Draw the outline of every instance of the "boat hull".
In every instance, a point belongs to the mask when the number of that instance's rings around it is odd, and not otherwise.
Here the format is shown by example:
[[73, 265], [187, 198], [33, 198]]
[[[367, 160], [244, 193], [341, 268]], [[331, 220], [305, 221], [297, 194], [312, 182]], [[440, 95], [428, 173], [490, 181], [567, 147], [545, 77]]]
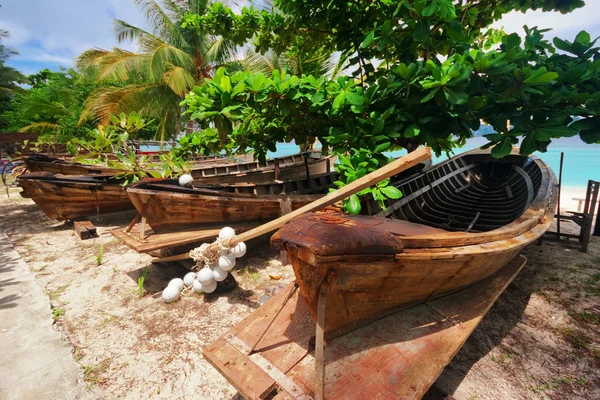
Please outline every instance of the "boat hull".
[[[259, 222], [274, 219], [280, 216], [282, 212], [281, 206], [286, 197], [282, 196], [238, 197], [240, 196], [189, 194], [163, 191], [129, 188], [127, 192], [132, 203], [138, 211], [156, 233], [164, 233], [187, 229], [201, 228], [206, 225], [221, 223]], [[299, 208], [317, 199], [322, 196], [306, 195], [295, 196], [291, 195], [290, 198], [292, 210]]]
[[[427, 171], [413, 181], [402, 183], [404, 196], [396, 206], [389, 204], [387, 210], [376, 209], [380, 216], [355, 216], [324, 214], [308, 214], [288, 223], [271, 238], [274, 249], [287, 250], [302, 294], [306, 297], [313, 319], [318, 321], [319, 299], [325, 299], [324, 314], [324, 330], [330, 336], [341, 334], [393, 312], [449, 294], [474, 284], [498, 271], [519, 253], [521, 249], [542, 236], [552, 222], [557, 199], [555, 176], [547, 166], [537, 159], [525, 169], [519, 168], [513, 173], [511, 163], [505, 168], [492, 159], [483, 168], [465, 167], [458, 163], [455, 170], [443, 170], [448, 164]], [[490, 197], [484, 190], [486, 182], [479, 179], [491, 163], [495, 186], [489, 186]], [[467, 212], [461, 203], [459, 195], [472, 204]], [[455, 226], [441, 223], [449, 218], [455, 222]], [[469, 216], [461, 220], [459, 211]], [[470, 152], [476, 157], [485, 156], [477, 152]], [[507, 212], [507, 202], [512, 210]]]
[[134, 208], [128, 197], [124, 187], [117, 182], [97, 184], [93, 183], [72, 181], [58, 179], [43, 179], [21, 178], [18, 185], [22, 188], [21, 197], [31, 198], [44, 212], [52, 220], [70, 220], [80, 217], [96, 216], [98, 214], [129, 210]]

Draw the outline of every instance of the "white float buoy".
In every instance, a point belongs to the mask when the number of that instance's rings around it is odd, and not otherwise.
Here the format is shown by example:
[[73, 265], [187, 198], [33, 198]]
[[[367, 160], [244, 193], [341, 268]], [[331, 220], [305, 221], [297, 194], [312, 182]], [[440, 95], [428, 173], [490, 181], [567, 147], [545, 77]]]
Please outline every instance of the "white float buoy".
[[224, 270], [217, 266], [213, 269], [213, 277], [216, 282], [221, 282], [225, 280], [226, 279], [229, 272]]
[[229, 239], [234, 236], [235, 236], [235, 230], [230, 227], [225, 227], [221, 229], [219, 233], [219, 238], [223, 240], [228, 239]]
[[217, 287], [217, 282], [213, 280], [210, 284], [204, 285], [203, 283], [202, 287], [202, 291], [206, 293], [211, 293], [215, 291]]
[[210, 268], [205, 267], [198, 272], [197, 276], [197, 280], [203, 285], [207, 285], [214, 281], [213, 272]]
[[235, 256], [231, 254], [227, 255], [223, 255], [219, 258], [218, 263], [218, 267], [225, 271], [230, 271], [235, 266], [236, 262]]
[[246, 254], [247, 248], [244, 242], [240, 242], [232, 248], [230, 249], [230, 253], [236, 257], [237, 258], [243, 257]]
[[169, 285], [163, 290], [162, 295], [163, 300], [167, 303], [170, 303], [174, 301], [179, 297], [180, 293], [179, 289], [176, 286], [172, 285], [174, 286]]
[[188, 287], [192, 286], [196, 278], [196, 274], [194, 272], [190, 272], [186, 274], [183, 279], [183, 282], [186, 287]]
[[193, 178], [191, 175], [187, 174], [184, 174], [179, 177], [179, 185], [183, 187], [191, 185], [192, 181], [193, 183]]
[[194, 280], [193, 285], [193, 290], [197, 293], [202, 293], [203, 291], [203, 285], [199, 282], [196, 280]]
[[175, 278], [171, 280], [168, 285], [170, 287], [176, 287], [177, 289], [177, 290], [181, 291], [184, 285], [184, 283], [182, 279], [180, 278]]

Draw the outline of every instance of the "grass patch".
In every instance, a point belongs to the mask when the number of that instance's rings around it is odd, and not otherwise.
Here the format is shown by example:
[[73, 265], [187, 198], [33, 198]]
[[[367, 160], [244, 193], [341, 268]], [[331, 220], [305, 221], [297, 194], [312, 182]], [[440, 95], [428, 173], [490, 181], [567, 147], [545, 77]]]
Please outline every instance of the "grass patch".
[[585, 380], [584, 377], [577, 379], [572, 376], [568, 376], [560, 378], [553, 377], [547, 382], [543, 381], [539, 384], [535, 386], [531, 386], [529, 389], [539, 396], [543, 398], [543, 395], [556, 390], [566, 385], [574, 383], [581, 385], [585, 384]]
[[49, 299], [52, 301], [57, 300], [71, 284], [71, 282], [68, 282], [68, 283], [54, 290], [49, 292]]
[[570, 316], [577, 321], [595, 325], [599, 325], [600, 323], [600, 317], [599, 315], [592, 312], [586, 311], [584, 311], [580, 313], [570, 313]]
[[61, 308], [55, 308], [53, 311], [53, 320], [55, 321], [63, 315], [65, 314], [65, 310]]
[[259, 271], [253, 268], [246, 267], [243, 271], [242, 269], [241, 277], [245, 280], [251, 283], [255, 284], [259, 283], [262, 279], [262, 276]]
[[500, 356], [497, 357], [493, 355], [490, 357], [491, 361], [501, 364], [507, 361], [507, 360], [511, 360], [513, 359], [513, 355], [509, 353], [501, 353]]
[[98, 255], [96, 257], [96, 261], [98, 266], [100, 266], [102, 264], [102, 260], [104, 251], [104, 244], [101, 244], [100, 247]]
[[600, 272], [591, 276], [586, 282], [589, 285], [594, 285], [600, 282]]
[[579, 349], [588, 349], [589, 345], [585, 337], [572, 328], [568, 327], [561, 327], [558, 331], [560, 332], [564, 339], [570, 343], [575, 347]]
[[78, 363], [83, 359], [84, 355], [83, 351], [79, 350], [76, 350], [73, 355], [74, 360]]
[[101, 362], [96, 364], [86, 365], [82, 365], [84, 372], [84, 379], [87, 383], [91, 385], [102, 384], [106, 382], [106, 379], [103, 374], [107, 371], [110, 366], [110, 359], [106, 359]]
[[140, 277], [138, 278], [137, 283], [137, 289], [133, 290], [140, 298], [144, 296], [144, 291], [145, 293], [144, 287], [144, 283], [147, 273], [147, 267], [145, 267], [142, 272]]

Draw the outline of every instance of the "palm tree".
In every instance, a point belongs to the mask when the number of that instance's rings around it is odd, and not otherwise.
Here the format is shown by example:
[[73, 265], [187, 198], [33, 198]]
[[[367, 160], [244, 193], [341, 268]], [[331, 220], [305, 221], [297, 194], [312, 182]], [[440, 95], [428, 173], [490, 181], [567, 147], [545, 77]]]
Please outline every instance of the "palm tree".
[[90, 95], [79, 122], [84, 122], [93, 115], [99, 123], [106, 123], [112, 114], [127, 113], [134, 111], [158, 121], [157, 139], [166, 140], [176, 136], [181, 130], [182, 122], [180, 102], [189, 91], [203, 78], [210, 77], [213, 69], [233, 58], [236, 48], [233, 43], [221, 37], [217, 37], [181, 28], [182, 15], [188, 11], [202, 15], [207, 11], [213, 0], [190, 0], [185, 2], [172, 0], [133, 0], [143, 11], [148, 22], [152, 27], [152, 33], [121, 20], [115, 20], [114, 23], [119, 42], [129, 40], [137, 42], [140, 51], [137, 53], [118, 48], [112, 50], [92, 49], [85, 52], [78, 58], [78, 66], [87, 76], [93, 76], [96, 81], [104, 84]]

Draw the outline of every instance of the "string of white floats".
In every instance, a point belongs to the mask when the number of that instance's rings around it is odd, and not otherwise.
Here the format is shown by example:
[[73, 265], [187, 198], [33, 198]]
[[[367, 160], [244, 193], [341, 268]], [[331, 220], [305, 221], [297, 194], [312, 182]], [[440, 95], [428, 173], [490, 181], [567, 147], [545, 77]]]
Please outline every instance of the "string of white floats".
[[221, 244], [224, 240], [229, 239], [235, 236], [235, 231], [231, 227], [226, 227], [220, 230], [217, 241], [220, 248], [220, 254], [217, 254], [218, 258], [213, 255], [205, 255], [204, 251], [208, 246], [204, 245], [201, 247], [190, 251], [190, 256], [199, 262], [196, 266], [200, 268], [198, 272], [190, 272], [185, 275], [183, 279], [179, 278], [172, 279], [162, 293], [162, 298], [167, 304], [176, 301], [183, 292], [188, 290], [192, 290], [197, 293], [211, 293], [215, 291], [217, 287], [217, 283], [225, 280], [230, 272], [235, 266], [237, 258], [243, 257], [246, 253], [247, 248], [244, 242], [240, 242], [231, 248], [226, 248]]

